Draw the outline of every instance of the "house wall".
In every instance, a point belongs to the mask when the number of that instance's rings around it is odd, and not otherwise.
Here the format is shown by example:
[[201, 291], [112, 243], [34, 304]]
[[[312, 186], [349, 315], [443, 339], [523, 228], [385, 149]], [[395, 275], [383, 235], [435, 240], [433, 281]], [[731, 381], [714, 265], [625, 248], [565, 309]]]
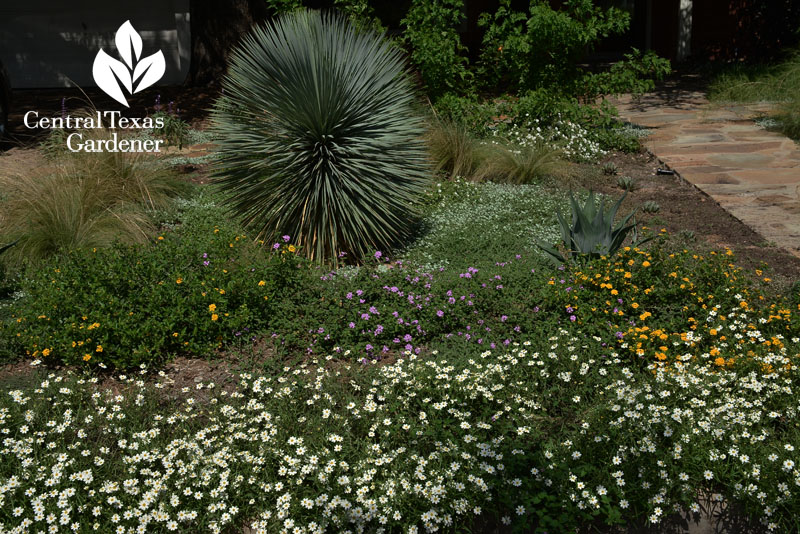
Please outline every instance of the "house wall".
[[189, 0], [146, 0], [110, 2], [106, 0], [21, 0], [0, 2], [0, 58], [6, 67], [13, 88], [34, 88], [79, 86], [84, 87], [94, 86], [92, 67], [95, 55], [101, 47], [113, 57], [117, 57], [114, 36], [120, 25], [128, 19], [143, 39], [143, 56], [150, 55], [160, 49], [165, 56], [166, 72], [159, 85], [181, 84], [188, 74], [191, 54]]

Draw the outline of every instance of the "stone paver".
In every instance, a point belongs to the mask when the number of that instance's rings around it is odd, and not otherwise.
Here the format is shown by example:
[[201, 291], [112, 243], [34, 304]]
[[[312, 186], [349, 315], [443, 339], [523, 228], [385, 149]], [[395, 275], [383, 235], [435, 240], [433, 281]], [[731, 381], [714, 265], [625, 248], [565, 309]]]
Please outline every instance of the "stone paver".
[[737, 218], [770, 241], [800, 257], [800, 145], [777, 133], [764, 130], [751, 120], [768, 109], [765, 105], [723, 107], [710, 105], [701, 91], [683, 90], [674, 85], [636, 100], [626, 95], [614, 101], [623, 119], [651, 129], [652, 133], [644, 141], [647, 148], [685, 179], [706, 193]]

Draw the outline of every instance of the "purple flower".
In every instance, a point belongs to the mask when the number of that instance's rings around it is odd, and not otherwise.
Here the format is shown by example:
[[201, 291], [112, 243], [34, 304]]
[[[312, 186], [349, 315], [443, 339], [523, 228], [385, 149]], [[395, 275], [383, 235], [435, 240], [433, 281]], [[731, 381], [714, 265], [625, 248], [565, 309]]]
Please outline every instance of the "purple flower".
[[508, 316], [504, 315], [502, 315], [501, 318], [501, 322], [505, 322], [508, 318]]
[[365, 348], [367, 352], [371, 352], [373, 350], [373, 346], [370, 344], [366, 344]]
[[355, 324], [354, 322], [350, 322], [348, 325], [351, 329], [355, 328]]
[[348, 299], [352, 299], [353, 298], [353, 294], [352, 292], [348, 292], [346, 295], [347, 300]]
[[273, 244], [272, 248], [276, 250], [279, 249], [280, 245], [279, 243], [274, 243], [276, 244]]
[[361, 315], [361, 319], [365, 320], [369, 320], [370, 319], [370, 315], [367, 313], [362, 313]]
[[575, 315], [571, 315], [570, 317], [570, 321], [574, 322], [576, 321], [576, 317]]
[[203, 262], [204, 267], [205, 266], [209, 266], [210, 262], [210, 261], [207, 260]]
[[436, 314], [438, 317], [442, 317], [444, 316], [444, 312], [441, 310], [437, 310]]
[[283, 235], [282, 238], [284, 242], [289, 242], [290, 238], [290, 236], [288, 235]]
[[622, 339], [623, 337], [623, 333], [621, 331], [617, 331], [615, 335], [617, 338]]
[[382, 252], [380, 251], [376, 251], [374, 255], [374, 256], [376, 259], [380, 259], [382, 256]]

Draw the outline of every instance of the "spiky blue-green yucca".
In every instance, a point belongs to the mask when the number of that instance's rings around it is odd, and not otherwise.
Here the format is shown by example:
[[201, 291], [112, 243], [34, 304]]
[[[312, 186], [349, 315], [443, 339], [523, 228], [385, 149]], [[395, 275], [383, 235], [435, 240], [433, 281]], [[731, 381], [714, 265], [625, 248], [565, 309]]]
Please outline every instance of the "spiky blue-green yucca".
[[221, 149], [216, 181], [226, 193], [227, 204], [262, 238], [289, 234], [314, 261], [336, 260], [339, 251], [358, 259], [396, 244], [408, 235], [415, 213], [415, 206], [424, 191], [429, 176], [421, 121], [412, 110], [414, 91], [400, 51], [380, 35], [353, 27], [346, 19], [330, 12], [300, 11], [282, 16], [249, 34], [231, 57], [230, 69], [212, 116]]

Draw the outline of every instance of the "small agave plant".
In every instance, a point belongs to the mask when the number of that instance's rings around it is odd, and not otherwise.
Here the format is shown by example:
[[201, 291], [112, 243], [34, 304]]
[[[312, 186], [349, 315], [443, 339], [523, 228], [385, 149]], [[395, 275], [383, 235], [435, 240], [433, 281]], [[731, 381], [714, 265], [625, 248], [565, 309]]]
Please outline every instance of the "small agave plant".
[[627, 193], [623, 194], [606, 214], [603, 198], [598, 208], [595, 202], [595, 194], [590, 190], [589, 197], [582, 208], [571, 193], [572, 225], [567, 224], [560, 211], [557, 212], [565, 252], [563, 252], [542, 242], [536, 244], [558, 263], [564, 263], [574, 258], [581, 259], [594, 259], [603, 256], [612, 256], [619, 250], [629, 233], [633, 231], [633, 246], [641, 245], [651, 239], [636, 240], [636, 221], [630, 222], [636, 211], [636, 209], [615, 226], [614, 220], [618, 210]]

